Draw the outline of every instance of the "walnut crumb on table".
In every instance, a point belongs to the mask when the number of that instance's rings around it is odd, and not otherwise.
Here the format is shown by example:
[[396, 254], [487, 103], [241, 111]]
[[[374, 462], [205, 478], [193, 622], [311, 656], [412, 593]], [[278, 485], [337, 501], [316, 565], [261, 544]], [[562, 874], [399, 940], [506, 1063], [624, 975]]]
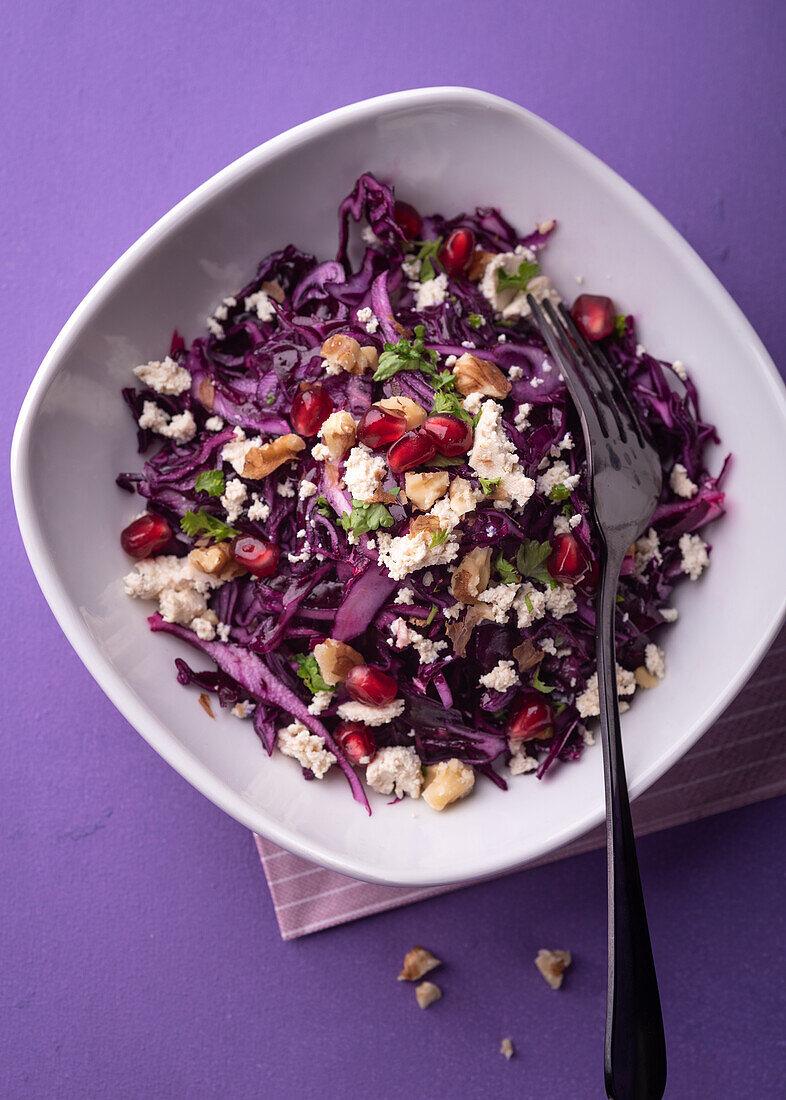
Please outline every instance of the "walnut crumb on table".
[[534, 961], [536, 966], [550, 987], [555, 990], [559, 989], [562, 984], [565, 970], [571, 965], [572, 959], [571, 952], [564, 950], [559, 950], [540, 949]]
[[441, 961], [425, 948], [417, 944], [413, 949], [408, 952], [404, 959], [403, 968], [398, 976], [398, 980], [416, 981], [432, 970], [441, 965]]
[[426, 981], [421, 983], [416, 987], [415, 994], [418, 1005], [423, 1009], [427, 1008], [433, 1003], [442, 997], [442, 990], [432, 982]]
[[508, 1061], [514, 1056], [515, 1050], [514, 1046], [510, 1038], [503, 1038], [500, 1045], [500, 1052]]

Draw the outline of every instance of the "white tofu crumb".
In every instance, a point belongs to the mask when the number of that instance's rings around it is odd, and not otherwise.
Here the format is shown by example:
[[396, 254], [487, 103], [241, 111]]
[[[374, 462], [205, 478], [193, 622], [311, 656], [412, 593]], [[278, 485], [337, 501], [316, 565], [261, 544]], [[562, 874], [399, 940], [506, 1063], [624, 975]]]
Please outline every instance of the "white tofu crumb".
[[529, 383], [532, 388], [535, 389], [544, 384], [545, 384], [545, 379], [536, 376], [531, 379]]
[[277, 484], [276, 489], [277, 494], [283, 498], [291, 498], [295, 496], [296, 492], [294, 484], [290, 479], [286, 479], [286, 480]]
[[458, 618], [464, 606], [460, 603], [456, 603], [451, 606], [444, 609], [443, 613], [444, 619], [453, 620]]
[[525, 475], [518, 461], [518, 454], [515, 446], [505, 433], [501, 420], [502, 406], [490, 399], [483, 402], [475, 429], [473, 445], [468, 458], [468, 465], [481, 477], [491, 480], [499, 479], [499, 489], [523, 508], [534, 491], [536, 483]]
[[215, 625], [212, 620], [204, 616], [198, 616], [188, 624], [190, 629], [195, 632], [200, 639], [206, 641], [210, 641], [214, 640], [216, 633]]
[[645, 666], [648, 672], [659, 680], [663, 679], [665, 672], [665, 655], [663, 650], [652, 642], [645, 647]]
[[265, 522], [270, 515], [270, 506], [264, 501], [260, 499], [258, 494], [252, 493], [252, 503], [246, 512], [249, 520]]
[[529, 427], [529, 416], [533, 407], [531, 403], [523, 403], [518, 405], [517, 411], [514, 418], [514, 426], [520, 433]]
[[555, 458], [558, 458], [563, 450], [570, 450], [574, 449], [574, 443], [571, 432], [567, 432], [559, 442], [550, 448], [550, 455]]
[[361, 239], [367, 244], [373, 247], [380, 246], [382, 243], [379, 237], [374, 232], [370, 225], [365, 225], [361, 231]]
[[376, 333], [379, 328], [380, 323], [377, 317], [373, 314], [373, 310], [369, 307], [363, 307], [357, 311], [356, 315], [358, 321], [364, 324], [366, 332], [370, 334]]
[[515, 381], [520, 380], [523, 376], [523, 370], [520, 366], [514, 365], [509, 368], [508, 373], [508, 377], [510, 381]]
[[579, 724], [578, 728], [583, 744], [587, 747], [592, 747], [596, 742], [594, 733], [582, 724]]
[[415, 307], [418, 312], [443, 304], [448, 294], [448, 279], [446, 273], [442, 273], [429, 280], [411, 284], [411, 288], [416, 291], [416, 298]]
[[658, 564], [663, 560], [659, 547], [659, 538], [655, 529], [651, 527], [646, 535], [638, 539], [634, 546], [634, 556], [633, 573], [634, 577], [639, 578], [643, 575], [648, 564], [654, 559]]
[[446, 357], [445, 362], [445, 368], [452, 368], [457, 361], [457, 356], [452, 354], [451, 354]]
[[692, 535], [687, 533], [682, 535], [679, 541], [679, 548], [682, 555], [680, 569], [689, 576], [691, 580], [697, 580], [709, 563], [708, 545], [697, 535]]
[[500, 1047], [500, 1052], [508, 1061], [514, 1056], [515, 1050], [514, 1046], [510, 1038], [503, 1038]]
[[416, 258], [402, 262], [402, 271], [407, 278], [412, 281], [418, 280], [422, 264], [422, 261]]
[[326, 462], [330, 460], [330, 452], [326, 445], [322, 443], [318, 443], [311, 450], [312, 457], [317, 461]]
[[422, 581], [423, 585], [428, 586], [432, 585], [434, 580], [433, 574], [429, 571], [427, 571], [423, 574]]
[[134, 368], [133, 373], [144, 385], [163, 395], [179, 395], [188, 390], [191, 384], [191, 375], [186, 369], [178, 365], [171, 357], [167, 356], [163, 361], [152, 361]]
[[207, 574], [196, 568], [188, 557], [180, 558], [173, 555], [159, 555], [161, 556], [141, 560], [135, 563], [133, 570], [123, 578], [124, 588], [126, 595], [141, 599], [156, 599], [166, 590], [181, 590], [192, 589], [200, 593], [206, 593], [221, 586], [224, 582], [213, 575]]
[[517, 613], [517, 624], [520, 629], [526, 629], [534, 622], [544, 617], [546, 612], [546, 598], [544, 593], [537, 589], [529, 582], [525, 581], [521, 584], [514, 600], [513, 606]]
[[231, 625], [219, 622], [216, 627], [216, 634], [221, 641], [225, 643], [229, 641], [231, 630]]
[[397, 580], [402, 580], [414, 571], [454, 561], [459, 552], [459, 543], [452, 537], [433, 547], [431, 545], [432, 533], [422, 530], [413, 535], [408, 534], [394, 538], [387, 534], [380, 532], [377, 539], [377, 544], [380, 563], [386, 567], [391, 578]]
[[667, 622], [673, 622], [677, 620], [678, 616], [678, 612], [676, 608], [665, 608], [661, 609], [661, 617]]
[[330, 691], [317, 691], [314, 695], [312, 700], [307, 709], [309, 714], [316, 716], [322, 713], [330, 704], [334, 693]]
[[267, 292], [261, 290], [245, 298], [244, 303], [244, 307], [246, 311], [255, 313], [259, 320], [263, 322], [271, 322], [275, 316], [275, 309], [272, 300]]
[[[595, 671], [587, 682], [587, 687], [576, 699], [575, 704], [579, 714], [583, 719], [599, 715], [598, 675]], [[618, 696], [632, 695], [636, 689], [636, 684], [634, 673], [625, 669], [617, 663], [616, 668], [617, 692]]]
[[234, 523], [242, 513], [248, 490], [244, 483], [237, 478], [233, 478], [227, 482], [224, 494], [220, 497], [220, 502], [227, 515], [227, 521], [230, 525]]
[[573, 585], [565, 584], [559, 584], [555, 589], [548, 588], [544, 593], [546, 609], [553, 618], [558, 620], [576, 611], [577, 607]]
[[205, 422], [205, 428], [209, 431], [216, 432], [221, 431], [224, 427], [224, 420], [218, 416], [210, 416]]
[[223, 327], [214, 317], [210, 316], [206, 318], [206, 326], [209, 332], [217, 339], [222, 339], [225, 334]]
[[201, 616], [207, 610], [207, 603], [204, 595], [192, 588], [184, 589], [166, 589], [159, 595], [159, 610], [163, 619], [167, 622], [188, 625], [196, 618]]
[[519, 683], [519, 677], [516, 671], [514, 660], [500, 660], [490, 671], [479, 678], [480, 685], [489, 689], [502, 692]]
[[234, 429], [238, 438], [227, 443], [222, 447], [221, 456], [222, 461], [232, 466], [236, 474], [243, 476], [247, 454], [252, 448], [261, 446], [262, 442], [261, 437], [257, 436], [251, 439], [246, 439], [243, 429]]
[[680, 463], [676, 463], [670, 472], [669, 483], [672, 490], [677, 496], [686, 499], [690, 499], [695, 496], [698, 491], [698, 487], [690, 478], [684, 465]]
[[236, 704], [231, 709], [231, 714], [239, 719], [246, 719], [252, 717], [256, 709], [256, 705], [255, 703], [244, 700]]
[[366, 768], [366, 780], [370, 787], [379, 793], [385, 795], [395, 794], [397, 798], [406, 795], [416, 799], [420, 796], [423, 780], [420, 758], [413, 747], [386, 747], [379, 750], [376, 757]]
[[527, 754], [521, 742], [511, 743], [511, 757], [509, 763], [509, 771], [513, 776], [527, 774], [538, 770], [539, 764], [537, 759]]
[[571, 475], [569, 465], [562, 460], [557, 460], [546, 469], [537, 479], [537, 491], [548, 497], [558, 485], [564, 485], [570, 492], [576, 487], [580, 479], [580, 474]]
[[326, 749], [323, 738], [310, 732], [304, 724], [296, 720], [291, 724], [278, 730], [277, 745], [282, 754], [296, 759], [302, 767], [309, 768], [317, 779], [321, 779], [336, 761], [336, 757]]
[[475, 416], [480, 410], [481, 405], [483, 401], [483, 394], [479, 392], [473, 392], [462, 399], [462, 406], [470, 415]]
[[342, 704], [338, 708], [339, 717], [348, 721], [358, 721], [370, 726], [380, 726], [388, 723], [402, 714], [405, 707], [405, 699], [398, 698], [382, 706], [374, 706], [354, 701], [350, 701]]
[[414, 592], [410, 587], [405, 587], [398, 590], [395, 599], [395, 603], [406, 605], [412, 605], [414, 601]]
[[494, 310], [504, 318], [528, 317], [531, 313], [526, 294], [531, 294], [539, 304], [547, 298], [556, 306], [561, 300], [548, 278], [539, 274], [530, 279], [524, 290], [510, 288], [500, 291], [498, 287], [498, 271], [502, 270], [509, 275], [516, 275], [523, 261], [535, 262], [535, 254], [530, 250], [520, 246], [513, 252], [501, 253], [493, 257], [486, 266], [478, 288]]
[[390, 629], [394, 636], [396, 648], [401, 649], [411, 645], [418, 654], [420, 664], [430, 664], [437, 659], [440, 653], [447, 648], [448, 643], [440, 640], [436, 641], [425, 637], [408, 625], [404, 619], [399, 617], [390, 624]]
[[676, 359], [672, 364], [672, 368], [677, 375], [683, 382], [687, 381], [687, 372], [683, 363]]
[[497, 342], [500, 343], [505, 343], [507, 340], [507, 335], [504, 333], [502, 333], [497, 336]]
[[304, 500], [309, 498], [315, 495], [317, 491], [317, 484], [307, 479], [303, 479], [300, 483], [298, 490], [298, 495], [299, 499]]
[[636, 358], [640, 358], [646, 354], [646, 350], [644, 346], [638, 343], [635, 348], [635, 354]]
[[359, 500], [365, 502], [372, 497], [388, 472], [384, 456], [374, 454], [370, 449], [360, 442], [351, 449], [347, 458], [343, 475], [343, 479], [353, 500]]
[[516, 584], [500, 585], [488, 587], [478, 596], [478, 602], [488, 604], [492, 611], [492, 621], [499, 623], [507, 622], [510, 610], [518, 593], [520, 586]]
[[476, 343], [470, 340], [461, 341], [461, 346], [468, 349], [476, 349]]
[[145, 401], [142, 414], [138, 419], [139, 428], [151, 430], [155, 433], [179, 443], [190, 442], [196, 433], [196, 424], [192, 413], [188, 410], [172, 417], [153, 402]]

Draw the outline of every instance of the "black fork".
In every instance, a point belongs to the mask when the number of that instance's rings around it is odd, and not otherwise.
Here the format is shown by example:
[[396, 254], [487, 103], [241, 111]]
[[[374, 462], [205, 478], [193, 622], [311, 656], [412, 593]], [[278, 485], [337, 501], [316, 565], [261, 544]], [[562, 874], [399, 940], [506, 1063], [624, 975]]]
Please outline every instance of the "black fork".
[[607, 1095], [615, 1100], [661, 1100], [666, 1083], [666, 1055], [661, 1008], [636, 852], [622, 748], [616, 681], [614, 623], [618, 577], [627, 550], [650, 523], [660, 494], [662, 475], [659, 457], [645, 436], [633, 407], [603, 350], [586, 342], [562, 304], [557, 311], [548, 300], [541, 306], [528, 294], [531, 312], [563, 377], [579, 413], [588, 459], [590, 503], [600, 545], [598, 594], [596, 604], [598, 690], [605, 779], [608, 899], [608, 973], [605, 1048], [605, 1078]]

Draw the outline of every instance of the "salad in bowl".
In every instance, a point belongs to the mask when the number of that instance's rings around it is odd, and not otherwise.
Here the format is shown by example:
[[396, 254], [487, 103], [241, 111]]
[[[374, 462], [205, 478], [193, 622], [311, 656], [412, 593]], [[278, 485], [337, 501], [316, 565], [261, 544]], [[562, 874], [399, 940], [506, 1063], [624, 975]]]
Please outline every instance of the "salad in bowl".
[[[291, 245], [264, 258], [250, 283], [224, 298], [207, 320], [207, 333], [188, 346], [176, 332], [167, 356], [135, 367], [138, 386], [123, 390], [146, 460], [141, 471], [120, 473], [118, 486], [145, 499], [145, 510], [122, 531], [121, 544], [134, 561], [123, 581], [128, 596], [158, 602], [149, 626], [190, 642], [214, 663], [207, 673], [176, 660], [178, 681], [212, 694], [237, 717], [251, 721], [266, 751], [291, 757], [310, 781], [341, 769], [356, 799], [369, 809], [369, 791], [391, 799], [420, 798], [437, 811], [465, 797], [485, 778], [503, 789], [577, 759], [594, 738], [587, 726], [599, 711], [595, 659], [595, 540], [590, 522], [583, 437], [563, 379], [532, 322], [527, 298], [561, 300], [547, 273], [547, 244], [557, 225], [550, 220], [523, 237], [493, 208], [453, 216], [424, 216], [367, 173], [340, 206], [337, 258], [323, 262]], [[587, 339], [602, 342], [661, 458], [665, 484], [649, 530], [630, 548], [620, 579], [616, 624], [618, 693], [626, 707], [637, 691], [655, 689], [665, 674], [661, 629], [678, 618], [669, 601], [675, 583], [697, 580], [709, 563], [710, 548], [698, 531], [723, 513], [722, 474], [710, 475], [704, 454], [716, 431], [701, 419], [696, 389], [683, 365], [654, 359], [637, 341], [632, 317], [618, 314], [610, 298], [580, 290], [570, 312]]]

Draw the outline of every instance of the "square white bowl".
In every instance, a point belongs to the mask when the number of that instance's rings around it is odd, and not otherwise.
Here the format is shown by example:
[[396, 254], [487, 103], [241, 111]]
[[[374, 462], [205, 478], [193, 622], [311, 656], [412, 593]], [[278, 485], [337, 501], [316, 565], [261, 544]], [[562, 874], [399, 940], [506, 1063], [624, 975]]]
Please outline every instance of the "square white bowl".
[[375, 797], [370, 820], [353, 800], [341, 775], [306, 784], [292, 760], [267, 757], [249, 724], [222, 714], [212, 722], [174, 678], [174, 656], [207, 667], [189, 646], [147, 631], [148, 606], [124, 597], [120, 578], [129, 568], [117, 538], [139, 503], [114, 487], [115, 473], [140, 467], [133, 429], [119, 390], [131, 382], [130, 367], [165, 353], [173, 327], [193, 339], [219, 300], [245, 282], [265, 253], [291, 242], [325, 257], [335, 254], [337, 204], [365, 169], [395, 182], [400, 194], [421, 208], [450, 214], [479, 205], [498, 205], [523, 233], [550, 216], [561, 223], [545, 255], [545, 269], [569, 299], [576, 293], [575, 275], [637, 316], [641, 341], [656, 355], [685, 361], [700, 390], [703, 415], [718, 425], [724, 447], [736, 456], [728, 482], [728, 516], [711, 528], [712, 565], [701, 581], [678, 586], [679, 623], [666, 635], [667, 678], [657, 691], [642, 694], [624, 720], [627, 767], [633, 796], [647, 788], [696, 741], [749, 677], [779, 627], [786, 602], [786, 573], [766, 577], [760, 566], [762, 532], [777, 547], [786, 537], [782, 482], [786, 461], [786, 400], [783, 384], [759, 340], [731, 298], [683, 239], [639, 194], [587, 151], [543, 121], [507, 101], [468, 88], [436, 88], [386, 95], [333, 112], [275, 138], [218, 173], [161, 219], [98, 282], [61, 331], [32, 383], [19, 417], [12, 453], [13, 492], [25, 546], [44, 594], [73, 647], [109, 697], [159, 754], [208, 797], [248, 827], [308, 859], [370, 882], [417, 886], [470, 880], [519, 866], [565, 843], [602, 821], [601, 749], [589, 750], [579, 763], [559, 767], [543, 781], [514, 777], [506, 794], [481, 781], [470, 800], [441, 815], [409, 800], [394, 807]]

